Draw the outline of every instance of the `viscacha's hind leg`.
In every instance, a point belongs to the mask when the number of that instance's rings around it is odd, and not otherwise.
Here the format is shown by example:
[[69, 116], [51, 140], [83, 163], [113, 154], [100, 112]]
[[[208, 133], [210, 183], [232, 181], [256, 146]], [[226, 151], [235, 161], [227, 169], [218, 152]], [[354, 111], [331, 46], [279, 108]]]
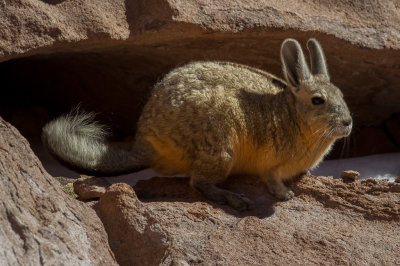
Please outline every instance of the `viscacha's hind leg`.
[[223, 189], [219, 188], [214, 184], [198, 182], [192, 183], [192, 187], [201, 192], [204, 196], [210, 200], [218, 203], [227, 204], [233, 208], [239, 211], [243, 211], [253, 208], [253, 203], [249, 199], [236, 193]]
[[252, 208], [252, 202], [248, 199], [238, 194], [224, 189], [218, 188], [215, 184], [222, 182], [227, 178], [231, 167], [231, 157], [227, 152], [216, 153], [216, 156], [203, 154], [199, 156], [193, 164], [191, 176], [191, 186], [203, 194], [207, 198], [212, 201], [229, 205], [233, 208], [239, 211], [243, 211]]

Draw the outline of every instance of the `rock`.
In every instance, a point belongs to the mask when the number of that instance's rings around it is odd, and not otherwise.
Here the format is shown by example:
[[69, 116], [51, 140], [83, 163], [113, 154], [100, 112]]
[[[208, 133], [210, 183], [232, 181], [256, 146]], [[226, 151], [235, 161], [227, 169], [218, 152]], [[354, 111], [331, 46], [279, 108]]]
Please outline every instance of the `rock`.
[[330, 178], [306, 175], [294, 185], [295, 197], [289, 201], [279, 202], [269, 195], [264, 185], [257, 179], [249, 177], [233, 177], [220, 186], [245, 195], [255, 202], [256, 209], [241, 213], [226, 206], [207, 201], [201, 195], [190, 188], [187, 178], [155, 178], [137, 183], [133, 189], [125, 184], [115, 184], [108, 188], [95, 207], [110, 237], [110, 244], [120, 265], [146, 265], [150, 263], [165, 265], [219, 264], [224, 265], [344, 264], [396, 264], [400, 259], [398, 247], [400, 235], [392, 233], [400, 231], [400, 185], [380, 180], [372, 183], [367, 180], [357, 181], [344, 185], [341, 181]]
[[[150, 33], [144, 38], [138, 38], [138, 43], [148, 43], [161, 38], [170, 40], [178, 37], [178, 30], [185, 31], [189, 34], [196, 34], [200, 30], [238, 33], [247, 31], [273, 28], [285, 30], [310, 31], [334, 35], [339, 38], [361, 46], [378, 49], [383, 48], [400, 49], [399, 25], [400, 19], [396, 0], [377, 1], [369, 0], [350, 4], [343, 0], [338, 1], [330, 0], [318, 4], [311, 0], [301, 2], [291, 1], [284, 5], [271, 1], [237, 1], [233, 6], [229, 0], [212, 1], [208, 0], [197, 1], [169, 0], [134, 1], [108, 0], [97, 3], [91, 2], [52, 0], [6, 0], [0, 5], [1, 31], [2, 38], [0, 55], [7, 59], [18, 55], [71, 50], [78, 50], [103, 46], [117, 46], [121, 43], [114, 41], [135, 38], [144, 33]], [[170, 36], [153, 33], [166, 30], [172, 32]]]
[[116, 265], [113, 254], [108, 245], [107, 235], [101, 222], [93, 210], [63, 192], [60, 184], [47, 173], [30, 148], [28, 143], [15, 128], [0, 118], [0, 182], [1, 186], [0, 195], [2, 206], [0, 210], [0, 260], [2, 265]]
[[396, 183], [400, 183], [400, 176], [398, 176], [395, 180]]
[[356, 171], [350, 170], [346, 170], [348, 171], [343, 171], [340, 177], [344, 182], [355, 182], [353, 181], [357, 180], [360, 175], [360, 173]]
[[105, 192], [107, 187], [110, 185], [107, 181], [99, 177], [92, 177], [84, 175], [81, 175], [81, 177], [73, 183], [74, 192], [78, 195], [80, 200], [91, 200], [100, 198]]
[[164, 218], [155, 216], [151, 209], [146, 208], [137, 198], [135, 193], [129, 185], [122, 183], [118, 183], [113, 185], [106, 190], [106, 194], [101, 197], [99, 202], [95, 207], [98, 214], [104, 224], [109, 236], [110, 245], [116, 256], [117, 261], [121, 265], [159, 265], [169, 253], [169, 236], [158, 223]]

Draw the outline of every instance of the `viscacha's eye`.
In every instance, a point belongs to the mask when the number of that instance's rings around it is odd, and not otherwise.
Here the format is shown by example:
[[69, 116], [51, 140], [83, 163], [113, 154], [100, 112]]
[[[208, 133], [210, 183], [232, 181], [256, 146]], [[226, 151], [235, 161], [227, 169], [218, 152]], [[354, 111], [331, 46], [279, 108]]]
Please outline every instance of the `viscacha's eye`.
[[315, 105], [320, 105], [325, 103], [325, 100], [323, 98], [319, 97], [313, 97], [312, 100], [312, 104]]

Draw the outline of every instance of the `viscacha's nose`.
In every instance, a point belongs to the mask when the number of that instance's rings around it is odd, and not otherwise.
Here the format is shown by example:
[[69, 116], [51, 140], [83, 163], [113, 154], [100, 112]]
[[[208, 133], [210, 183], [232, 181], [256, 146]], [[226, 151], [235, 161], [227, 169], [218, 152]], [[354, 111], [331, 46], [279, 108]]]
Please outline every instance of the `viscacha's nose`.
[[342, 121], [342, 122], [345, 127], [346, 125], [346, 127], [351, 125], [352, 123], [352, 119], [351, 118], [347, 118]]

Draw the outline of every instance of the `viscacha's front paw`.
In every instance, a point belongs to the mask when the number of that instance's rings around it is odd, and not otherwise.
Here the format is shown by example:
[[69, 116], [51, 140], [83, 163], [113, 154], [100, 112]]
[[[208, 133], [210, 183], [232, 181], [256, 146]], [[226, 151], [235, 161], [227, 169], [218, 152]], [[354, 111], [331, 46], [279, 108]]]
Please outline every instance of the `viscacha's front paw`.
[[271, 187], [269, 187], [269, 189], [270, 193], [276, 197], [278, 199], [283, 200], [287, 200], [291, 199], [295, 195], [293, 191], [289, 188], [283, 185], [276, 185]]

